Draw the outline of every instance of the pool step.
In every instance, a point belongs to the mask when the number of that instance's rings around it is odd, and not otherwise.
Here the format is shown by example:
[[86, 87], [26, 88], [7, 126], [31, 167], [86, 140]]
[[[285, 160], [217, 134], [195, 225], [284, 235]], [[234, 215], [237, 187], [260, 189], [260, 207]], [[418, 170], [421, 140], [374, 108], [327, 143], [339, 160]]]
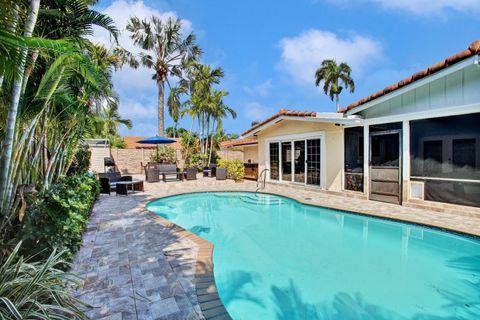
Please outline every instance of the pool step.
[[280, 205], [285, 203], [282, 199], [275, 197], [266, 195], [262, 195], [254, 194], [253, 195], [243, 196], [240, 199], [244, 202], [249, 204], [262, 205]]

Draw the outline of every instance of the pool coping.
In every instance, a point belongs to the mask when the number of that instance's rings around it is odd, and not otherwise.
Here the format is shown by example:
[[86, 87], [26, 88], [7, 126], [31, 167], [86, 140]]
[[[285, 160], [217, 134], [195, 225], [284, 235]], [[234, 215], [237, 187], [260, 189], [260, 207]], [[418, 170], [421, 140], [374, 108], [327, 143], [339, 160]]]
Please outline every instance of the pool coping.
[[215, 281], [213, 269], [213, 253], [214, 245], [207, 240], [202, 238], [174, 223], [147, 209], [146, 204], [154, 200], [160, 199], [183, 194], [194, 193], [192, 192], [182, 192], [161, 197], [150, 196], [141, 203], [142, 210], [155, 220], [181, 237], [186, 238], [195, 243], [198, 247], [198, 251], [195, 264], [195, 271], [194, 282], [196, 294], [199, 306], [205, 319], [226, 320], [232, 320], [232, 319], [225, 307], [219, 296]]
[[[205, 319], [213, 319], [217, 320], [224, 319], [232, 319], [219, 296], [215, 281], [214, 274], [213, 254], [214, 246], [211, 242], [198, 236], [195, 234], [147, 209], [145, 205], [154, 200], [166, 198], [174, 196], [197, 193], [234, 192], [243, 192], [256, 193], [251, 190], [226, 189], [222, 190], [186, 191], [180, 191], [165, 195], [157, 196], [151, 194], [144, 200], [141, 203], [142, 210], [147, 213], [154, 219], [177, 234], [194, 242], [198, 247], [198, 251], [195, 268], [195, 285], [196, 293], [200, 308]], [[319, 204], [318, 202], [293, 195], [288, 195], [282, 192], [261, 190], [257, 193], [275, 195], [294, 200], [301, 204], [323, 208], [328, 208], [356, 215], [360, 215], [392, 221], [416, 225], [429, 228], [478, 239], [480, 238], [480, 232], [442, 225], [442, 224], [415, 218], [403, 219], [400, 217], [396, 217], [379, 214], [369, 210], [358, 208], [354, 211], [343, 207], [330, 204], [326, 205]]]

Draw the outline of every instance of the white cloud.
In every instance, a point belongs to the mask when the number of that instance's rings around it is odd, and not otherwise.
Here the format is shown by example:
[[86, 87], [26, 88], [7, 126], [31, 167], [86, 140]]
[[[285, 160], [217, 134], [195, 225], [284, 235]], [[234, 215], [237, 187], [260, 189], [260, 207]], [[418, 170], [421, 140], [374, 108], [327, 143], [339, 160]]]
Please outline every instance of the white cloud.
[[[161, 12], [153, 8], [146, 5], [143, 1], [121, 0], [115, 0], [107, 7], [100, 12], [106, 14], [114, 20], [117, 27], [120, 31], [119, 42], [120, 46], [133, 53], [138, 54], [142, 50], [135, 46], [126, 29], [127, 24], [130, 17], [135, 16], [141, 19], [149, 18], [154, 15], [158, 17], [162, 20], [166, 20], [171, 17], [177, 19], [177, 14], [172, 11]], [[114, 84], [121, 89], [146, 89], [155, 87], [155, 83], [152, 79], [153, 71], [143, 67], [136, 69], [129, 68], [128, 66], [124, 66], [122, 70], [117, 71], [114, 77]], [[91, 38], [93, 42], [98, 42], [104, 44], [107, 48], [112, 46], [113, 42], [108, 32], [102, 28], [95, 27], [94, 34]], [[181, 19], [182, 29], [182, 33], [189, 33], [192, 29], [192, 24], [189, 20]]]
[[252, 87], [244, 87], [245, 92], [250, 95], [255, 96], [260, 96], [264, 97], [268, 95], [270, 90], [272, 87], [272, 82], [270, 79], [266, 81]]
[[359, 75], [367, 64], [382, 57], [382, 46], [376, 41], [367, 37], [356, 35], [346, 38], [341, 38], [336, 34], [331, 32], [314, 29], [310, 29], [295, 37], [287, 38], [283, 38], [280, 42], [280, 47], [282, 51], [281, 58], [278, 68], [286, 72], [295, 81], [300, 84], [314, 85], [314, 73], [324, 59], [335, 59], [339, 62], [347, 62], [351, 67], [354, 74]]
[[434, 13], [441, 13], [447, 10], [452, 10], [464, 12], [479, 12], [479, 0], [327, 0], [330, 2], [343, 5], [371, 3], [377, 4], [386, 9], [391, 10], [396, 10], [398, 9], [407, 11], [419, 15], [426, 15]]
[[247, 103], [244, 109], [245, 111], [245, 115], [249, 121], [260, 121], [265, 119], [272, 115], [274, 111], [271, 107], [267, 107], [257, 102], [250, 102], [248, 103]]
[[120, 111], [123, 117], [135, 119], [152, 119], [152, 118], [156, 119], [157, 111], [156, 107], [154, 107], [153, 103], [143, 103], [129, 99], [121, 100]]

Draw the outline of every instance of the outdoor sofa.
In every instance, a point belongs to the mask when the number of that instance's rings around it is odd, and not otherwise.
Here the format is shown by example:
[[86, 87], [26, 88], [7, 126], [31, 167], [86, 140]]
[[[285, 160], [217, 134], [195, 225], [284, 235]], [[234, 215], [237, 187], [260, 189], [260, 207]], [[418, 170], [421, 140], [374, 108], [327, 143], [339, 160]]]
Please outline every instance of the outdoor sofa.
[[167, 180], [167, 176], [173, 176], [175, 180], [177, 180], [179, 176], [176, 165], [174, 164], [162, 164], [158, 166], [159, 174], [160, 175], [162, 175], [162, 178], [165, 183]]

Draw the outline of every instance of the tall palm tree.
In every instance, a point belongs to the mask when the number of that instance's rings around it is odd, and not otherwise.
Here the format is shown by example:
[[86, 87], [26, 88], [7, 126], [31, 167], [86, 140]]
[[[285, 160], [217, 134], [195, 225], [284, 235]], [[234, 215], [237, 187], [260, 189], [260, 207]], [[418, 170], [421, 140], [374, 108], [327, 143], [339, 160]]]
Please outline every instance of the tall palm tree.
[[185, 66], [192, 61], [197, 60], [201, 53], [201, 49], [196, 45], [196, 36], [192, 33], [183, 37], [181, 31], [181, 23], [179, 19], [170, 18], [166, 21], [162, 21], [158, 17], [152, 16], [149, 21], [148, 19], [141, 20], [136, 17], [132, 17], [129, 21], [126, 28], [131, 33], [130, 37], [134, 40], [134, 44], [146, 52], [140, 54], [141, 65], [154, 70], [153, 79], [157, 82], [158, 88], [158, 135], [164, 135], [164, 116], [165, 82], [170, 86], [169, 77], [172, 75], [182, 79]]
[[315, 85], [318, 86], [323, 82], [323, 89], [325, 94], [329, 96], [332, 101], [335, 99], [337, 112], [339, 109], [339, 96], [343, 89], [350, 89], [350, 92], [353, 93], [355, 89], [355, 85], [353, 80], [351, 77], [351, 68], [347, 63], [343, 62], [338, 65], [334, 59], [327, 59], [321, 62], [321, 67], [316, 70], [315, 75]]
[[181, 99], [180, 97], [187, 92], [187, 89], [183, 86], [179, 86], [175, 87], [172, 87], [170, 90], [169, 96], [167, 101], [168, 109], [169, 114], [172, 119], [174, 123], [173, 138], [176, 138], [176, 134], [177, 130], [178, 122], [180, 118], [180, 113], [182, 105]]

